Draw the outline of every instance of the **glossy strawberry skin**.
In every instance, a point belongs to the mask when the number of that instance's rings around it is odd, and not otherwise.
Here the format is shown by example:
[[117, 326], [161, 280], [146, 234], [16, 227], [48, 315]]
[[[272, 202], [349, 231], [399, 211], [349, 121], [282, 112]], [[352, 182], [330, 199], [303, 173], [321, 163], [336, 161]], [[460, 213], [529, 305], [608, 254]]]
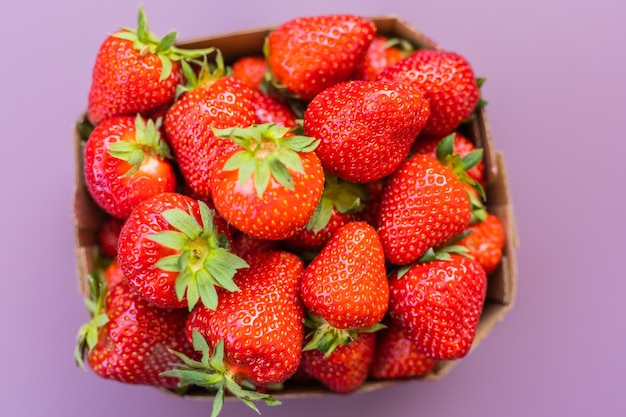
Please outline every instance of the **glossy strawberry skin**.
[[330, 87], [318, 95], [307, 107], [304, 118], [304, 128], [306, 135], [321, 139], [316, 152], [327, 172], [349, 181], [357, 183], [366, 183], [378, 180], [392, 173], [407, 156], [413, 142], [425, 124], [429, 113], [429, 105], [419, 90], [403, 84], [383, 82], [351, 81]]
[[296, 127], [296, 117], [292, 110], [284, 103], [277, 98], [259, 91], [254, 91], [252, 98], [252, 104], [254, 108], [257, 119], [257, 123], [261, 124], [266, 123], [275, 123], [290, 128]]
[[113, 259], [109, 265], [106, 268], [103, 275], [104, 281], [106, 284], [107, 290], [110, 291], [114, 287], [120, 283], [126, 281], [125, 276], [123, 271], [117, 259]]
[[502, 256], [502, 252], [505, 241], [504, 230], [501, 222], [498, 217], [491, 213], [488, 213], [486, 218], [481, 222], [474, 224], [469, 227], [471, 233], [456, 244], [464, 246], [468, 249], [471, 256], [482, 265], [487, 274], [491, 274], [500, 263]]
[[376, 32], [376, 28], [372, 21], [356, 15], [327, 15], [302, 17], [286, 22], [271, 32], [268, 38], [268, 66], [276, 80], [285, 87], [293, 95], [305, 101], [309, 101], [323, 90], [335, 84], [348, 80], [354, 71], [357, 63], [362, 59]]
[[473, 342], [486, 294], [486, 273], [478, 261], [452, 253], [451, 260], [439, 260], [415, 264], [399, 279], [396, 272], [389, 277], [391, 296], [389, 311], [390, 317], [407, 332], [411, 340], [423, 354], [434, 360], [450, 360], [464, 357], [468, 352]]
[[[438, 145], [443, 138], [436, 136], [419, 136], [413, 144], [411, 151], [411, 153], [419, 153], [428, 154], [436, 158], [436, 149]], [[478, 148], [465, 136], [458, 132], [454, 132], [453, 153], [464, 157]], [[485, 185], [485, 170], [483, 161], [480, 161], [478, 164], [466, 171], [470, 177], [484, 187]]]
[[433, 370], [437, 362], [425, 356], [411, 340], [406, 331], [400, 327], [392, 324], [388, 327], [376, 333], [377, 338], [375, 355], [369, 371], [369, 376], [378, 379], [387, 379], [408, 378], [426, 375]]
[[307, 309], [315, 315], [324, 319], [335, 329], [353, 329], [368, 328], [380, 322], [387, 311], [389, 300], [389, 292], [385, 267], [384, 254], [377, 234], [373, 227], [364, 222], [351, 222], [336, 231], [321, 251], [307, 267], [302, 280], [301, 291], [302, 299]]
[[376, 35], [372, 41], [365, 55], [362, 60], [357, 66], [352, 78], [358, 80], [375, 81], [379, 74], [386, 68], [395, 64], [399, 61], [404, 58], [403, 51], [396, 46], [390, 46], [386, 43], [390, 40], [382, 35]]
[[296, 372], [299, 364], [304, 336], [304, 309], [298, 293], [303, 267], [302, 261], [296, 256], [287, 252], [275, 251], [259, 254], [249, 260], [250, 268], [240, 270], [235, 276], [234, 281], [241, 290], [234, 292], [220, 291], [218, 307], [213, 311], [200, 304], [196, 306], [189, 317], [186, 326], [188, 337], [191, 341], [192, 330], [197, 330], [207, 341], [212, 348], [220, 339], [224, 340], [225, 362], [237, 382], [248, 381], [261, 386], [283, 382]]
[[96, 125], [113, 116], [142, 114], [147, 117], [152, 112], [168, 106], [174, 101], [176, 87], [180, 80], [182, 72], [179, 62], [172, 61], [172, 72], [165, 80], [160, 81], [162, 66], [161, 61], [156, 54], [143, 54], [134, 48], [132, 41], [121, 39], [111, 35], [106, 38], [99, 49], [93, 69], [92, 82], [88, 97], [87, 117], [92, 124]]
[[301, 366], [304, 371], [333, 392], [344, 394], [352, 392], [361, 387], [367, 377], [369, 368], [374, 358], [376, 338], [375, 333], [360, 333], [354, 341], [348, 344], [337, 347], [328, 357], [318, 350], [310, 350], [302, 352], [302, 361]]
[[232, 153], [223, 155], [215, 164], [215, 168], [211, 181], [211, 191], [216, 209], [224, 219], [240, 231], [261, 239], [280, 240], [290, 237], [303, 227], [309, 220], [315, 210], [323, 192], [324, 182], [324, 173], [320, 162], [314, 152], [300, 153], [304, 173], [289, 170], [294, 182], [294, 190], [289, 190], [279, 183], [272, 177], [267, 188], [261, 197], [256, 193], [252, 176], [243, 184], [239, 183], [237, 171], [226, 171], [222, 169]]
[[425, 134], [437, 136], [444, 136], [454, 131], [462, 121], [470, 115], [477, 105], [480, 94], [472, 67], [465, 58], [454, 52], [421, 49], [417, 51], [381, 72], [377, 79], [405, 83], [420, 88], [430, 102], [431, 108], [431, 115], [424, 129]]
[[177, 387], [178, 379], [160, 376], [160, 373], [170, 369], [176, 363], [181, 361], [168, 349], [180, 351], [194, 358], [195, 353], [186, 337], [185, 325], [188, 314], [186, 310], [171, 310], [157, 308], [141, 298], [130, 289], [126, 282], [120, 282], [108, 291], [105, 303], [105, 311], [109, 320], [99, 331], [98, 343], [88, 355], [87, 360], [94, 372], [101, 377], [131, 384], [138, 384], [169, 388]]
[[389, 177], [384, 189], [379, 209], [378, 230], [387, 260], [394, 264], [408, 264], [416, 261], [430, 248], [445, 244], [468, 227], [471, 215], [471, 203], [463, 185], [450, 170], [430, 155], [416, 154], [404, 162], [393, 175]]
[[259, 90], [261, 82], [267, 70], [267, 66], [264, 57], [259, 55], [250, 55], [239, 58], [231, 65], [232, 71], [232, 75], [243, 82], [251, 88]]
[[109, 153], [109, 149], [112, 144], [122, 141], [135, 142], [135, 118], [130, 116], [120, 116], [106, 120], [96, 127], [90, 135], [85, 145], [84, 158], [84, 174], [87, 188], [96, 203], [105, 211], [112, 216], [122, 219], [127, 218], [133, 208], [146, 199], [160, 193], [173, 191], [176, 186], [176, 177], [172, 166], [170, 162], [155, 155], [147, 154], [138, 171], [125, 178], [125, 174], [132, 168], [129, 163], [113, 156]]
[[194, 89], [186, 93], [168, 110], [164, 122], [164, 126], [169, 143], [174, 153], [184, 180], [198, 198], [211, 198], [210, 181], [215, 160], [225, 153], [238, 148], [236, 144], [230, 140], [218, 137], [213, 133], [212, 128], [245, 127], [256, 123], [255, 109], [252, 104], [253, 90], [234, 77], [227, 76], [219, 79], [208, 86]]
[[161, 213], [166, 210], [173, 209], [179, 209], [187, 211], [191, 208], [199, 223], [201, 220], [198, 202], [186, 196], [176, 193], [164, 193], [145, 201], [138, 206], [129, 217], [121, 231], [118, 243], [118, 259], [131, 288], [151, 303], [162, 308], [180, 308], [188, 306], [186, 299], [178, 300], [174, 286], [178, 272], [166, 271], [156, 267], [155, 263], [163, 257], [178, 254], [178, 251], [163, 246], [150, 239], [151, 235], [164, 231], [175, 230], [163, 217]]

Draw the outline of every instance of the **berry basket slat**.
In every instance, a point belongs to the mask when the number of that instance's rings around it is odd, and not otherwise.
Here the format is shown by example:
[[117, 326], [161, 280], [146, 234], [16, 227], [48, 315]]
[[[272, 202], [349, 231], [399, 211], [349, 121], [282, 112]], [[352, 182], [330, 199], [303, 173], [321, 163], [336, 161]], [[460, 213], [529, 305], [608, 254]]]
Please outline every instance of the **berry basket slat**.
[[[476, 348], [490, 332], [496, 324], [502, 320], [511, 308], [515, 299], [516, 283], [516, 270], [515, 249], [518, 243], [511, 198], [503, 157], [495, 148], [485, 109], [481, 107], [464, 127], [464, 134], [478, 146], [484, 148], [484, 157], [487, 179], [487, 191], [488, 210], [500, 218], [504, 227], [505, 239], [502, 262], [488, 279], [487, 296], [472, 349]], [[86, 277], [94, 268], [98, 229], [106, 217], [93, 201], [86, 190], [82, 167], [82, 158], [84, 139], [81, 135], [79, 126], [84, 119], [82, 115], [77, 122], [73, 135], [76, 161], [75, 190], [73, 205], [73, 223], [75, 235], [77, 273], [79, 290], [83, 294], [87, 294], [88, 288]], [[266, 36], [272, 28], [262, 28], [194, 39], [178, 43], [181, 48], [198, 48], [215, 47], [220, 49], [227, 64], [240, 56], [261, 53]], [[416, 48], [439, 49], [443, 48], [396, 15], [370, 17], [376, 25], [379, 33], [391, 37], [407, 38]], [[283, 391], [273, 394], [277, 399], [292, 397], [319, 395], [329, 392], [317, 384], [288, 384]], [[435, 369], [423, 379], [438, 380], [452, 369], [459, 361], [440, 362]], [[400, 382], [368, 380], [358, 391], [369, 391]], [[207, 391], [192, 391], [188, 395], [193, 398], [213, 398]]]

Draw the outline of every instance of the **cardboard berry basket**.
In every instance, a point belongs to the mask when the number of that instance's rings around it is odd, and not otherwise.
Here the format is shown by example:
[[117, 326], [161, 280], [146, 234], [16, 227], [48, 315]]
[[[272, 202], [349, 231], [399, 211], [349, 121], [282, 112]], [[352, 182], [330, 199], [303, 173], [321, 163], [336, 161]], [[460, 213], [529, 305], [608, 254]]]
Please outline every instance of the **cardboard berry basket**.
[[[478, 108], [469, 122], [462, 126], [461, 131], [474, 142], [476, 146], [484, 148], [484, 160], [487, 178], [486, 192], [489, 211], [499, 217], [503, 225], [506, 239], [501, 264], [488, 278], [487, 297], [472, 348], [476, 348], [511, 308], [515, 299], [516, 275], [515, 249], [517, 245], [517, 236], [509, 187], [502, 154], [496, 151], [484, 108]], [[82, 167], [84, 138], [80, 130], [81, 116], [73, 133], [76, 160], [75, 191], [73, 211], [79, 291], [83, 294], [88, 294], [87, 276], [94, 268], [97, 244], [97, 234], [105, 216], [92, 200], [86, 189]], [[244, 55], [260, 53], [266, 36], [272, 27], [257, 29], [201, 38], [179, 43], [178, 46], [185, 48], [199, 48], [214, 47], [220, 49], [227, 64]], [[376, 25], [379, 33], [387, 36], [408, 39], [416, 48], [443, 49], [427, 37], [398, 17], [391, 15], [371, 18]], [[329, 392], [316, 383], [287, 383], [283, 390], [272, 394], [278, 399], [283, 398], [324, 394]], [[428, 380], [439, 380], [461, 360], [440, 362], [431, 373], [422, 378]], [[358, 391], [368, 391], [401, 382], [397, 380], [380, 381], [368, 380]], [[186, 394], [194, 398], [211, 398], [211, 392], [197, 390]]]

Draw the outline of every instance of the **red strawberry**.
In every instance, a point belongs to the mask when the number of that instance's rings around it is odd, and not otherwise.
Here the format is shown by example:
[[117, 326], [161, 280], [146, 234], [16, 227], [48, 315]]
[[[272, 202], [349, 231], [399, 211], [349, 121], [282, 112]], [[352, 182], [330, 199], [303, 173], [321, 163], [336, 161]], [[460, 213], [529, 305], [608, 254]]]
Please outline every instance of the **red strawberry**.
[[416, 154], [404, 162], [393, 175], [389, 177], [382, 195], [379, 209], [378, 230], [387, 260], [395, 264], [408, 264], [416, 261], [430, 249], [443, 245], [466, 229], [469, 224], [471, 216], [471, 204], [464, 186], [451, 169], [443, 165], [434, 157], [424, 154]]
[[503, 227], [498, 217], [490, 213], [487, 213], [485, 220], [473, 224], [469, 227], [470, 233], [465, 237], [457, 242], [456, 245], [465, 246], [468, 250], [470, 255], [482, 265], [487, 274], [491, 274], [499, 264], [502, 257], [502, 251], [505, 240]]
[[352, 77], [353, 79], [370, 81], [374, 81], [381, 72], [386, 68], [393, 65], [408, 55], [413, 50], [409, 43], [396, 38], [391, 40], [384, 36], [380, 35], [376, 35], [372, 41], [365, 55], [358, 65]]
[[[77, 363], [83, 366], [84, 356], [94, 372], [103, 378], [131, 384], [139, 384], [170, 388], [177, 386], [177, 379], [160, 375], [180, 361], [169, 349], [173, 349], [194, 356], [194, 352], [186, 337], [185, 324], [188, 314], [185, 310], [172, 310], [156, 308], [133, 292], [124, 280], [108, 286], [101, 282], [96, 284], [97, 292], [92, 294], [95, 298], [91, 304], [93, 317], [92, 322], [82, 327], [79, 332], [76, 354]], [[114, 277], [119, 277], [120, 269], [113, 263], [108, 274]]]
[[433, 370], [437, 362], [425, 356], [410, 339], [406, 331], [396, 325], [391, 326], [381, 330], [376, 334], [377, 338], [375, 355], [369, 371], [369, 376], [378, 379], [388, 379], [407, 378], [425, 375]]
[[325, 178], [324, 190], [321, 199], [315, 212], [309, 222], [293, 236], [285, 240], [284, 244], [292, 250], [301, 251], [315, 251], [321, 249], [335, 232], [344, 225], [357, 220], [357, 213], [363, 209], [363, 200], [366, 194], [359, 185], [339, 180], [337, 177], [327, 174]]
[[373, 227], [364, 222], [352, 222], [338, 229], [320, 252], [307, 267], [302, 279], [301, 292], [302, 299], [306, 307], [313, 315], [311, 324], [315, 329], [315, 335], [305, 349], [318, 349], [328, 354], [339, 345], [349, 343], [356, 337], [356, 333], [374, 331], [380, 328], [379, 323], [387, 312], [389, 297], [389, 292], [383, 251], [377, 233]]
[[304, 116], [304, 134], [320, 139], [320, 143], [316, 150], [325, 170], [332, 174], [351, 182], [364, 183], [374, 181], [391, 174], [408, 155], [411, 145], [425, 124], [429, 114], [429, 105], [418, 89], [403, 84], [386, 82], [351, 81], [330, 87], [318, 95], [309, 103]]
[[363, 57], [376, 32], [376, 27], [370, 20], [354, 15], [328, 15], [326, 16], [310, 16], [297, 18], [284, 23], [271, 32], [267, 39], [265, 51], [269, 69], [273, 77], [273, 82], [289, 94], [308, 102], [325, 89], [340, 82], [347, 81], [354, 72], [357, 64]]
[[130, 285], [139, 295], [155, 305], [164, 308], [177, 308], [188, 306], [190, 310], [200, 299], [206, 307], [214, 309], [217, 304], [216, 286], [233, 292], [238, 289], [231, 279], [238, 268], [244, 268], [248, 264], [230, 252], [231, 245], [223, 231], [216, 226], [214, 215], [204, 202], [195, 200], [177, 193], [162, 193], [143, 202], [131, 213], [120, 233], [118, 245], [118, 259]]
[[411, 340], [422, 353], [434, 360], [450, 360], [460, 358], [467, 354], [474, 339], [478, 322], [486, 295], [486, 273], [478, 261], [456, 254], [449, 254], [449, 260], [436, 260], [412, 265], [403, 274], [396, 272], [389, 277], [391, 296], [389, 311], [390, 315], [395, 322], [406, 330]]
[[189, 317], [187, 324], [188, 337], [203, 351], [205, 362], [189, 363], [191, 370], [205, 373], [205, 378], [186, 379], [185, 368], [176, 370], [168, 374], [181, 376], [181, 385], [193, 383], [209, 388], [218, 389], [215, 402], [220, 407], [225, 390], [244, 400], [249, 406], [254, 407], [251, 401], [257, 399], [277, 403], [270, 397], [241, 387], [250, 385], [263, 387], [268, 385], [282, 383], [295, 373], [299, 365], [304, 337], [304, 311], [298, 291], [303, 270], [302, 261], [292, 253], [275, 251], [264, 254], [259, 254], [250, 260], [250, 268], [238, 272], [234, 279], [240, 290], [236, 292], [220, 291], [218, 308], [213, 311], [201, 305], [196, 306]]
[[119, 234], [124, 223], [123, 220], [113, 217], [108, 217], [103, 223], [99, 230], [97, 235], [99, 248], [104, 256], [111, 258], [115, 258], [117, 254], [117, 247]]
[[233, 252], [238, 256], [247, 261], [252, 257], [260, 253], [272, 251], [279, 249], [279, 241], [273, 240], [260, 239], [241, 232], [238, 232], [233, 239]]
[[257, 118], [257, 123], [261, 124], [268, 123], [273, 123], [287, 127], [291, 129], [297, 126], [296, 120], [296, 116], [289, 106], [288, 106], [277, 98], [259, 91], [255, 91], [252, 97], [252, 102]]
[[242, 147], [224, 155], [216, 161], [211, 181], [211, 191], [216, 209], [225, 220], [241, 231], [257, 238], [276, 240], [284, 239], [294, 234], [308, 222], [317, 207], [323, 191], [324, 174], [319, 160], [313, 151], [317, 142], [312, 138], [301, 136], [295, 136], [285, 127], [272, 124], [264, 124], [245, 129], [225, 129], [217, 132], [220, 136], [229, 137]]
[[368, 375], [368, 371], [373, 359], [375, 351], [376, 335], [372, 333], [360, 333], [352, 343], [337, 347], [329, 356], [317, 350], [310, 350], [302, 352], [302, 369], [333, 392], [343, 394], [352, 392], [361, 387]]
[[[411, 151], [413, 153], [418, 153], [429, 154], [432, 156], [436, 157], [436, 150], [438, 146], [443, 138], [435, 136], [420, 136], [413, 144]], [[453, 132], [453, 153], [464, 157], [477, 150], [476, 146], [465, 136], [458, 132]], [[485, 184], [484, 162], [481, 160], [474, 166], [466, 171], [471, 178], [482, 186], [486, 185]]]
[[169, 155], [169, 148], [161, 139], [157, 124], [150, 120], [146, 121], [137, 114], [137, 117], [121, 116], [108, 119], [96, 127], [90, 135], [85, 145], [84, 158], [84, 174], [87, 188], [96, 203], [105, 211], [115, 217], [123, 219], [141, 202], [148, 198], [161, 193], [173, 191], [176, 185], [175, 173], [170, 162], [166, 159]]
[[379, 75], [378, 80], [401, 82], [421, 89], [430, 102], [431, 115], [424, 129], [425, 134], [442, 137], [454, 131], [462, 121], [469, 117], [478, 103], [480, 94], [476, 79], [471, 66], [468, 61], [457, 53], [452, 52], [423, 49], [419, 50], [395, 64], [387, 68]]
[[210, 181], [215, 160], [227, 152], [239, 148], [231, 141], [218, 137], [213, 133], [212, 128], [245, 127], [256, 123], [255, 110], [252, 103], [253, 90], [235, 78], [227, 76], [212, 80], [201, 81], [201, 86], [185, 93], [168, 111], [164, 123], [169, 143], [175, 155], [184, 180], [199, 198], [210, 198]]
[[232, 75], [243, 82], [251, 88], [258, 90], [267, 71], [267, 67], [265, 57], [254, 55], [249, 55], [238, 58], [232, 65]]
[[142, 8], [139, 9], [137, 30], [124, 29], [107, 37], [100, 47], [95, 61], [88, 101], [87, 117], [92, 124], [96, 125], [113, 116], [142, 114], [146, 116], [169, 105], [174, 101], [176, 88], [181, 79], [182, 73], [179, 61], [183, 59], [196, 58], [211, 52], [212, 48], [192, 51], [179, 49], [173, 45], [176, 38], [176, 32], [169, 33], [161, 40], [150, 32]]
[[120, 283], [125, 281], [125, 276], [117, 259], [113, 259], [109, 265], [106, 268], [103, 274], [103, 278], [106, 284], [107, 289], [110, 290], [115, 286]]

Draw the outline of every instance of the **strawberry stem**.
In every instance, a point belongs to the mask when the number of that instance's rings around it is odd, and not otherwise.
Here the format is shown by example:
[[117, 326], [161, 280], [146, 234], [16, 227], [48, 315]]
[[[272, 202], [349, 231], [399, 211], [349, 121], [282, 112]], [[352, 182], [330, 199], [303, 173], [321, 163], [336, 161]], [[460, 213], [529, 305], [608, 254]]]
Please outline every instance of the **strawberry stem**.
[[160, 375], [179, 379], [179, 387], [193, 385], [216, 391], [212, 409], [211, 417], [217, 417], [222, 409], [226, 392], [232, 394], [258, 413], [259, 411], [253, 401], [262, 401], [271, 406], [277, 405], [281, 403], [269, 395], [250, 389], [245, 381], [238, 382], [224, 361], [224, 341], [220, 339], [211, 352], [206, 340], [195, 328], [192, 332], [192, 340], [194, 348], [203, 354], [200, 361], [193, 360], [182, 353], [175, 351], [170, 351], [181, 359], [182, 363], [175, 369], [164, 372]]
[[174, 44], [177, 34], [174, 30], [160, 39], [149, 30], [148, 22], [142, 7], [139, 7], [138, 14], [137, 29], [125, 28], [111, 36], [133, 42], [134, 48], [139, 51], [141, 56], [145, 56], [149, 54], [157, 55], [160, 59], [162, 64], [162, 68], [159, 81], [163, 81], [171, 75], [172, 69], [172, 65], [171, 61], [175, 61], [195, 59], [213, 52], [215, 48], [208, 48], [192, 50], [187, 50], [175, 47]]
[[314, 330], [307, 335], [309, 341], [303, 348], [304, 351], [317, 349], [324, 354], [327, 359], [337, 347], [351, 343], [357, 338], [359, 333], [369, 333], [378, 331], [386, 327], [383, 323], [379, 323], [366, 328], [354, 329], [338, 329], [332, 326], [323, 318], [315, 315], [308, 310], [304, 325]]

